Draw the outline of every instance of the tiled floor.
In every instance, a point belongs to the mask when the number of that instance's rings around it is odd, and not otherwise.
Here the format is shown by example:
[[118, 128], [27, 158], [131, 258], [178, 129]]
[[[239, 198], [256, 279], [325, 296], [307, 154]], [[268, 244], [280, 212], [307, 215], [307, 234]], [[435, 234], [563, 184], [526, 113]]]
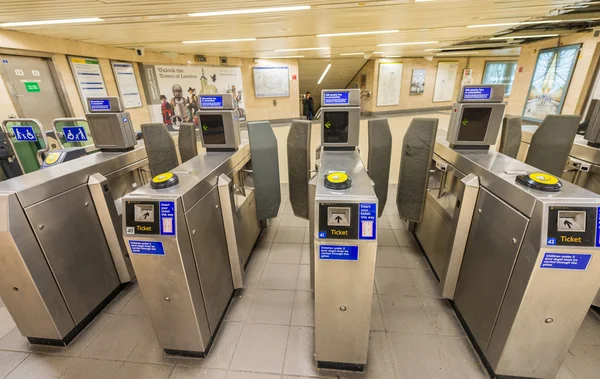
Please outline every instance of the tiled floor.
[[[280, 216], [272, 221], [255, 250], [247, 275], [247, 289], [233, 301], [208, 358], [204, 360], [169, 358], [164, 356], [158, 344], [137, 285], [132, 285], [119, 295], [89, 327], [66, 349], [32, 347], [20, 334], [5, 307], [0, 301], [0, 378], [19, 379], [112, 379], [300, 379], [304, 378], [441, 379], [463, 379], [488, 378], [482, 366], [448, 302], [442, 299], [433, 274], [395, 211], [392, 189], [384, 217], [379, 220], [379, 243], [371, 329], [368, 367], [364, 375], [316, 370], [313, 357], [314, 324], [312, 294], [310, 290], [308, 222], [294, 216], [287, 200], [287, 188], [284, 187]], [[600, 379], [600, 318], [590, 312], [576, 338], [558, 377], [562, 379]]]

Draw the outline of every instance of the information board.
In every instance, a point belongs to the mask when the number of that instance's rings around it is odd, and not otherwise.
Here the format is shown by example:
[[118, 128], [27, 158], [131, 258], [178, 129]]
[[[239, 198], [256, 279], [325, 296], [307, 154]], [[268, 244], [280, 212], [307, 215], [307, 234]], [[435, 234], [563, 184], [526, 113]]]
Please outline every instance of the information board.
[[203, 108], [223, 108], [223, 97], [221, 96], [202, 96], [201, 94], [200, 99], [200, 106]]
[[290, 93], [289, 86], [289, 69], [286, 65], [279, 67], [253, 67], [254, 77], [255, 97], [259, 98], [278, 97], [289, 97]]
[[379, 67], [378, 89], [377, 96], [377, 107], [399, 105], [400, 103], [400, 97], [403, 63], [387, 62], [380, 62]]
[[326, 105], [349, 105], [349, 92], [345, 91], [341, 91], [343, 92], [325, 92], [324, 95], [323, 104]]
[[454, 90], [457, 78], [459, 62], [439, 62], [436, 77], [434, 92], [433, 102], [445, 102], [452, 101], [454, 96]]
[[491, 100], [492, 87], [465, 87], [463, 94], [463, 100]]
[[126, 62], [117, 62], [111, 61], [113, 71], [116, 81], [118, 90], [120, 94], [125, 109], [142, 107], [142, 101], [133, 64]]
[[77, 57], [69, 56], [68, 58], [75, 80], [79, 92], [83, 103], [87, 112], [87, 97], [99, 97], [108, 96], [106, 88], [101, 71], [101, 68], [98, 59], [92, 58]]
[[358, 246], [332, 245], [319, 245], [319, 260], [331, 260], [354, 261], [358, 261], [359, 257], [359, 250]]

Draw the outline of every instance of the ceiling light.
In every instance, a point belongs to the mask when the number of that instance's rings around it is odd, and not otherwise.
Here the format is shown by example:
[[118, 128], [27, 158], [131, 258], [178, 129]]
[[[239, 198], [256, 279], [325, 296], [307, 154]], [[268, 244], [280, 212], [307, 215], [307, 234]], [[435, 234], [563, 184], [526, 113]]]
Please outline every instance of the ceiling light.
[[288, 7], [279, 7], [263, 8], [241, 9], [235, 10], [217, 11], [209, 12], [191, 13], [187, 16], [194, 17], [204, 17], [219, 16], [234, 15], [247, 14], [266, 13], [279, 12], [294, 11], [307, 10], [311, 9], [311, 6], [292, 6]]
[[493, 37], [489, 39], [492, 40], [500, 40], [510, 39], [531, 38], [540, 38], [553, 37], [557, 37], [561, 34], [542, 34], [540, 35], [521, 35], [511, 36]]
[[423, 50], [426, 52], [439, 51], [445, 50], [442, 48], [436, 48], [434, 49], [427, 49]]
[[362, 52], [356, 52], [354, 53], [341, 53], [340, 56], [353, 56], [364, 55], [364, 53]]
[[468, 25], [467, 28], [471, 28], [492, 27], [505, 26], [526, 25], [541, 24], [556, 23], [563, 22], [563, 20], [541, 20], [539, 21], [534, 21], [516, 22], [506, 23], [488, 24]]
[[382, 31], [378, 31], [356, 32], [339, 33], [327, 34], [318, 34], [317, 37], [328, 37], [347, 36], [367, 35], [384, 34], [388, 34], [397, 33], [400, 31], [398, 30], [383, 30]]
[[436, 56], [440, 56], [457, 55], [468, 55], [479, 54], [479, 52], [450, 52], [444, 53], [445, 52], [441, 53], [437, 53]]
[[380, 51], [376, 52], [371, 53], [373, 54], [386, 54], [386, 52]]
[[332, 65], [332, 63], [329, 63], [327, 67], [325, 69], [317, 84], [318, 85], [322, 84], [321, 83], [324, 79], [330, 69]]
[[34, 21], [18, 22], [14, 22], [4, 23], [0, 24], [0, 27], [9, 27], [28, 26], [49, 25], [64, 24], [81, 23], [85, 23], [100, 22], [105, 20], [99, 18], [82, 18], [78, 19], [72, 19], [52, 20]]
[[256, 38], [247, 38], [243, 39], [233, 39], [213, 40], [204, 40], [186, 41], [182, 41], [183, 44], [194, 44], [209, 43], [213, 43], [234, 42], [241, 42], [256, 41]]
[[402, 56], [398, 56], [400, 55], [396, 56], [387, 56], [383, 58], [389, 59], [398, 58], [402, 58]]
[[288, 56], [281, 56], [263, 57], [258, 59], [289, 59], [300, 58], [304, 58], [304, 56], [302, 55], [292, 55]]
[[396, 43], [378, 44], [377, 46], [381, 47], [386, 46], [395, 46], [414, 45], [432, 44], [436, 44], [440, 42], [438, 41], [426, 41], [424, 42], [410, 42]]
[[303, 51], [322, 50], [328, 50], [331, 48], [329, 47], [318, 47], [314, 48], [299, 48], [283, 49], [273, 50], [276, 52], [282, 52], [299, 51]]

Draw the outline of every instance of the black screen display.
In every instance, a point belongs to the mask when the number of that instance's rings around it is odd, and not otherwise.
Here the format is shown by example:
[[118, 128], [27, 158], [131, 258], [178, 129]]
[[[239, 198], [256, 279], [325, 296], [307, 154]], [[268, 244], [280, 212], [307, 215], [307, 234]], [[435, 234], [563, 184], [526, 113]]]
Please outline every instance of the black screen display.
[[222, 145], [226, 144], [226, 140], [225, 135], [223, 119], [221, 115], [201, 115], [200, 120], [204, 143], [207, 145]]
[[349, 125], [348, 121], [349, 117], [349, 112], [340, 111], [342, 112], [324, 112], [323, 116], [324, 118], [324, 143], [348, 143], [348, 137]]
[[461, 124], [459, 125], [458, 142], [469, 141], [475, 141], [482, 142], [485, 138], [492, 110], [492, 108], [474, 108], [466, 107], [463, 111], [461, 119]]

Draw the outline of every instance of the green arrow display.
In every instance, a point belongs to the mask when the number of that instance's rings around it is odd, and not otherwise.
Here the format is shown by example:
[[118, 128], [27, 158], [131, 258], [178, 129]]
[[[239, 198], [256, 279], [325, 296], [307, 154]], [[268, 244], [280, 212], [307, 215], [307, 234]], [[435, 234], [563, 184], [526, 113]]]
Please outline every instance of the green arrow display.
[[206, 131], [208, 130], [208, 126], [207, 125], [203, 125], [202, 128], [205, 132]]

